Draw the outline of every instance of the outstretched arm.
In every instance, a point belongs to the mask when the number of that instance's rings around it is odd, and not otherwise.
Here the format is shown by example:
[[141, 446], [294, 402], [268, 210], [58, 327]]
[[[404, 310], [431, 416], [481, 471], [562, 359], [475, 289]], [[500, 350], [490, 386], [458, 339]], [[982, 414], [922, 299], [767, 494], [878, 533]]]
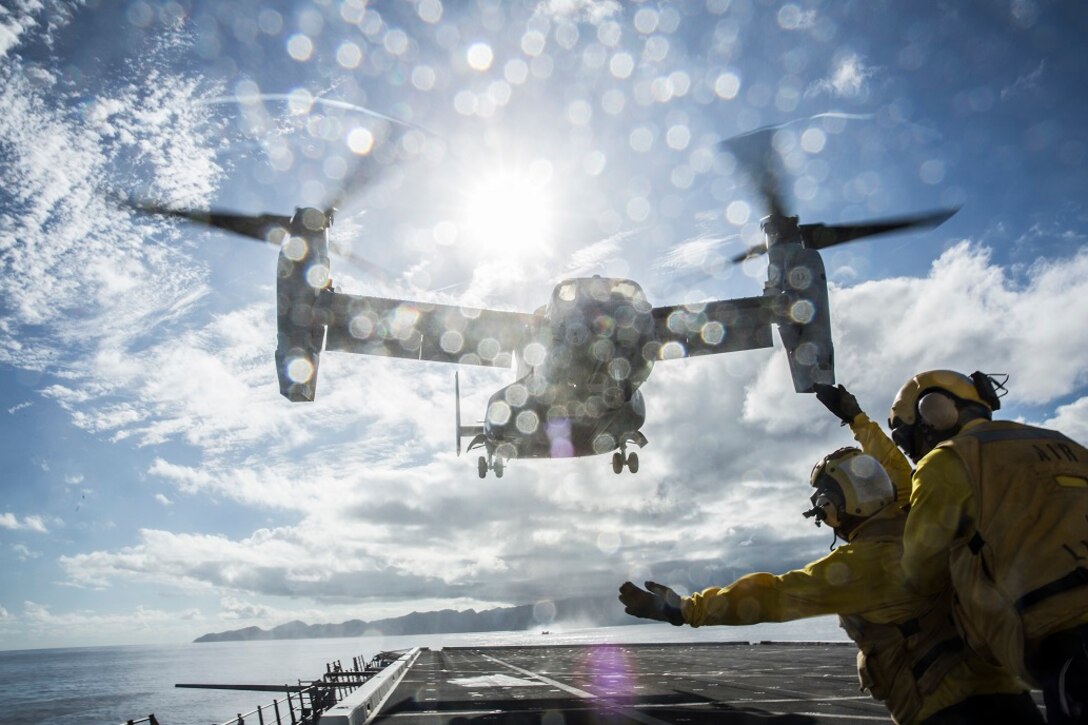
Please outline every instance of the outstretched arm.
[[801, 569], [778, 575], [762, 572], [749, 574], [724, 587], [711, 587], [687, 597], [680, 597], [667, 587], [647, 582], [648, 592], [627, 581], [620, 589], [620, 599], [629, 614], [679, 624], [702, 625], [746, 625], [764, 622], [779, 622], [829, 614], [850, 614], [882, 607], [900, 595], [897, 581], [888, 580], [885, 551], [878, 547], [857, 548], [846, 545]]
[[881, 427], [870, 419], [860, 408], [855, 396], [841, 384], [837, 386], [821, 385], [815, 386], [815, 393], [818, 400], [846, 425], [850, 426], [852, 433], [864, 452], [874, 457], [884, 467], [896, 490], [896, 502], [901, 508], [910, 501], [912, 468], [908, 460]]

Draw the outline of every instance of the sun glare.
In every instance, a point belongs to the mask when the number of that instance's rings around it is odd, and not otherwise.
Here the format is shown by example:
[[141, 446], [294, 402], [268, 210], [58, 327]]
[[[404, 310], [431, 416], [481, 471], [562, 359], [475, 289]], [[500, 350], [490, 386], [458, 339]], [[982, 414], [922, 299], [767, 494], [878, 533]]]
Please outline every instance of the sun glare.
[[550, 217], [549, 202], [542, 183], [533, 178], [509, 174], [501, 174], [487, 179], [471, 190], [467, 200], [466, 213], [466, 230], [469, 240], [487, 252], [504, 257], [523, 257], [549, 251]]

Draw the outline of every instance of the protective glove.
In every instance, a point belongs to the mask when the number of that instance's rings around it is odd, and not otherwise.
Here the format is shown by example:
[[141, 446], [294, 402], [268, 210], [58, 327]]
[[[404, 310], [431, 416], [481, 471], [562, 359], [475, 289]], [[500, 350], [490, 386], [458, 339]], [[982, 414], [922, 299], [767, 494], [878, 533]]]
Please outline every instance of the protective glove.
[[841, 420], [843, 425], [848, 425], [862, 412], [855, 396], [848, 391], [843, 385], [833, 386], [825, 384], [817, 384], [813, 386], [817, 399], [833, 414]]
[[668, 587], [649, 581], [645, 582], [647, 592], [627, 580], [619, 589], [619, 601], [625, 605], [625, 612], [637, 617], [665, 621], [677, 626], [685, 624], [680, 608], [680, 596]]

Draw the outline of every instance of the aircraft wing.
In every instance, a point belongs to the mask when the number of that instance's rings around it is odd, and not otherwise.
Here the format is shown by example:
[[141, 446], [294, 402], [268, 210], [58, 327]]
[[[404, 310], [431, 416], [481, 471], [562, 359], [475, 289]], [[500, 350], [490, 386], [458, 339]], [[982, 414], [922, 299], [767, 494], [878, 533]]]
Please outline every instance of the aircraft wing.
[[331, 300], [325, 345], [325, 350], [471, 365], [510, 367], [514, 365], [514, 353], [519, 353], [530, 340], [538, 321], [532, 314], [463, 307], [422, 302], [331, 293]]
[[661, 345], [659, 359], [670, 359], [772, 347], [771, 314], [765, 297], [752, 297], [693, 304], [652, 308], [657, 338]]

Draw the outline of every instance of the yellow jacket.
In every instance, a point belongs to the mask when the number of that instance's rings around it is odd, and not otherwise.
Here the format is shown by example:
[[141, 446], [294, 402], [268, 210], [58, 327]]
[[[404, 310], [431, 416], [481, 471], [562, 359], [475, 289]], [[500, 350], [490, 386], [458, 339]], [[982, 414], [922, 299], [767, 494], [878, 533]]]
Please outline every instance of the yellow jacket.
[[[919, 595], [907, 586], [900, 569], [902, 543], [897, 540], [875, 540], [844, 544], [826, 556], [800, 569], [777, 575], [762, 572], [750, 574], [725, 587], [711, 587], [681, 600], [681, 611], [686, 623], [696, 627], [706, 625], [745, 625], [763, 622], [780, 622], [827, 614], [858, 615], [875, 624], [897, 623], [911, 619], [929, 607], [932, 597]], [[1019, 693], [1027, 690], [1015, 677], [972, 654], [956, 665], [924, 701], [922, 708], [910, 722], [921, 721], [942, 709], [977, 694]], [[882, 517], [904, 515], [894, 506], [890, 506], [855, 529], [853, 539], [863, 531], [866, 525]]]
[[[1088, 506], [1083, 448], [1054, 432], [1011, 423], [976, 420], [966, 425], [958, 435], [942, 443], [920, 461], [914, 476], [911, 511], [904, 533], [903, 571], [908, 583], [923, 595], [954, 584], [959, 599], [963, 626], [975, 647], [1029, 680], [1024, 656], [1047, 635], [1088, 622], [1088, 588], [1081, 586], [1051, 592], [1030, 605], [1027, 600], [1084, 562], [1082, 529]], [[988, 504], [980, 514], [979, 501]]]

